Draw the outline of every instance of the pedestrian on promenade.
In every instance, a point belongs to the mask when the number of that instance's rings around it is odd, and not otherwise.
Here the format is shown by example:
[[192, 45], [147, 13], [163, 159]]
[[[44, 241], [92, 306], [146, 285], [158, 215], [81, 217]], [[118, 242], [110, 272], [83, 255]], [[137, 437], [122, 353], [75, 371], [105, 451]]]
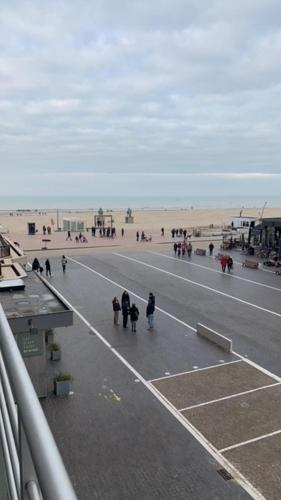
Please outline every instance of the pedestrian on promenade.
[[137, 230], [136, 235], [136, 240], [138, 243], [139, 239], [139, 233]]
[[127, 291], [124, 291], [121, 298], [121, 306], [123, 318], [123, 328], [127, 328], [127, 324], [130, 306], [130, 299], [129, 295]]
[[118, 322], [119, 316], [119, 312], [121, 309], [120, 304], [117, 297], [115, 296], [112, 301], [113, 308], [114, 314], [114, 324], [116, 325], [120, 324]]
[[161, 236], [164, 237], [164, 227], [162, 227], [161, 230]]
[[46, 235], [46, 231], [47, 229], [45, 225], [43, 225], [43, 235]]
[[228, 256], [227, 265], [229, 274], [232, 269], [233, 267], [233, 260], [231, 256]]
[[185, 255], [186, 249], [186, 244], [184, 241], [181, 246], [182, 257], [186, 256]]
[[131, 330], [132, 332], [136, 332], [136, 324], [138, 320], [139, 315], [139, 311], [135, 304], [132, 304], [129, 311], [131, 323]]
[[71, 234], [71, 232], [69, 231], [67, 231], [67, 235], [66, 242], [68, 240], [72, 241]]
[[49, 276], [47, 275], [51, 276], [51, 268], [49, 259], [47, 258], [45, 262], [46, 276]]
[[148, 328], [150, 331], [153, 327], [154, 325], [154, 320], [155, 302], [155, 297], [152, 292], [150, 292], [146, 310], [146, 315], [148, 322]]
[[175, 242], [173, 246], [174, 250], [174, 253], [176, 257], [177, 249], [177, 243]]
[[191, 257], [192, 253], [192, 245], [189, 241], [189, 243], [187, 247], [187, 253], [189, 258]]
[[179, 258], [181, 254], [181, 242], [178, 242], [177, 247], [177, 254]]
[[209, 245], [209, 255], [212, 256], [214, 248], [214, 244], [211, 242]]
[[123, 239], [124, 236], [124, 228], [121, 229], [121, 235]]
[[226, 255], [222, 255], [220, 259], [221, 264], [222, 272], [225, 272], [227, 263], [228, 261], [228, 256]]
[[65, 256], [63, 254], [61, 260], [61, 261], [63, 273], [65, 273], [66, 269], [67, 260]]
[[40, 266], [40, 264], [37, 258], [35, 257], [32, 264], [32, 270], [37, 271], [39, 270]]

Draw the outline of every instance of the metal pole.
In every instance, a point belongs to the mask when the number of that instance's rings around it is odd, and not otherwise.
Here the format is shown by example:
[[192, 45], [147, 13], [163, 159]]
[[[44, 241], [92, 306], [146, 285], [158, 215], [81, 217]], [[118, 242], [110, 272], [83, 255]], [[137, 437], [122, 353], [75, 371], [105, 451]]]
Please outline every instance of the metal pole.
[[20, 353], [1, 304], [0, 305], [0, 346], [7, 371], [12, 388], [20, 413], [21, 420], [29, 447], [44, 499], [47, 500], [78, 500], [74, 491], [55, 442], [27, 371], [22, 357]]

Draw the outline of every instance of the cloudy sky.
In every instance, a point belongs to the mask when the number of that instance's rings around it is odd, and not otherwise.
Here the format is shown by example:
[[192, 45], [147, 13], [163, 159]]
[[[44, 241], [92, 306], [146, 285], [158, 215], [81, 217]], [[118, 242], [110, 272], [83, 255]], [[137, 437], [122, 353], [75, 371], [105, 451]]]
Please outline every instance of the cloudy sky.
[[281, 0], [72, 0], [49, 1], [1, 0], [0, 5], [0, 161], [1, 182], [15, 193], [34, 194], [34, 184], [38, 193], [56, 193], [58, 188], [65, 194], [99, 191], [106, 179], [108, 192], [119, 186], [144, 186], [147, 181], [155, 185], [172, 182], [182, 185], [182, 178], [195, 184], [239, 187], [244, 181], [268, 197], [271, 192], [277, 196], [281, 191]]

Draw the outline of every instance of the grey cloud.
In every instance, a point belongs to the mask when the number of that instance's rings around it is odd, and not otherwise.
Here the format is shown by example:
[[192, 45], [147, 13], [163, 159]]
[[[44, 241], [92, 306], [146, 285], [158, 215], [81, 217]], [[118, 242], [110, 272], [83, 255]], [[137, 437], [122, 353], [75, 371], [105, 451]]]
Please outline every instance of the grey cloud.
[[49, 2], [45, 5], [31, 0], [23, 2], [13, 0], [0, 11], [0, 111], [1, 115], [0, 146], [3, 164], [18, 170], [56, 171], [59, 166], [66, 170], [85, 169], [99, 171], [139, 170], [161, 172], [173, 169], [183, 172], [201, 170], [280, 171], [281, 33], [281, 9], [277, 0], [199, 1], [112, 1]]

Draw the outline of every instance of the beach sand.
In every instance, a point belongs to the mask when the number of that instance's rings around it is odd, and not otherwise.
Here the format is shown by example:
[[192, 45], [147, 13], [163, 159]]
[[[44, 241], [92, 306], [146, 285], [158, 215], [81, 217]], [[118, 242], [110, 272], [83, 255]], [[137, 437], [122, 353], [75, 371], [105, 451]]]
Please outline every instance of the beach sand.
[[[13, 241], [17, 241], [24, 251], [41, 250], [45, 245], [49, 250], [62, 249], [81, 248], [119, 245], [131, 247], [136, 244], [136, 231], [144, 231], [146, 235], [152, 235], [152, 243], [167, 243], [171, 241], [171, 229], [181, 227], [191, 233], [193, 228], [203, 227], [208, 228], [212, 224], [215, 228], [210, 231], [214, 233], [224, 226], [226, 217], [239, 215], [241, 209], [210, 209], [138, 210], [133, 210], [134, 224], [125, 224], [126, 210], [103, 211], [107, 215], [112, 215], [117, 232], [117, 237], [113, 239], [109, 238], [92, 237], [91, 232], [84, 232], [88, 242], [76, 244], [75, 241], [66, 241], [66, 232], [56, 232], [57, 226], [57, 211], [50, 211], [42, 213], [33, 211], [27, 212], [13, 212], [13, 216], [5, 212], [0, 213], [0, 224], [8, 230], [8, 237]], [[94, 217], [97, 213], [90, 211], [86, 212], [64, 211], [59, 213], [59, 227], [63, 227], [63, 218], [76, 218], [84, 221], [86, 227], [91, 228], [94, 224]], [[266, 208], [263, 217], [281, 217], [281, 208]], [[243, 216], [260, 217], [260, 209], [243, 209]], [[33, 221], [36, 225], [37, 233], [33, 236], [27, 235], [27, 225]], [[43, 236], [43, 225], [52, 227], [52, 235]], [[165, 237], [161, 237], [161, 227], [165, 227]], [[121, 238], [121, 227], [125, 230], [124, 238]], [[44, 243], [41, 239], [50, 239], [50, 242]]]

